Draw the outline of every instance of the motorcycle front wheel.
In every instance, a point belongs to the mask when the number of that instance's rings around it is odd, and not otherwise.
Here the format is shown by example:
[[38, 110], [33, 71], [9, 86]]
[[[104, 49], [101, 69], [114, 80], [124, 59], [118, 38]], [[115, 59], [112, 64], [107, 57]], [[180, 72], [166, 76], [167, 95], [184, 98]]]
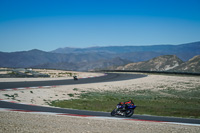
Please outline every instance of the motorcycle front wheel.
[[127, 117], [131, 117], [134, 113], [135, 112], [131, 109], [127, 110], [126, 109], [125, 116]]

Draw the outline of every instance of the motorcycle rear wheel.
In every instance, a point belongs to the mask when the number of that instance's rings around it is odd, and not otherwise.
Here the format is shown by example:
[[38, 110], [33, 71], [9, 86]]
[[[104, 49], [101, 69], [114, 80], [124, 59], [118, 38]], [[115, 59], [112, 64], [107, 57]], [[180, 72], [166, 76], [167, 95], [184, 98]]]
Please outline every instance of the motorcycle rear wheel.
[[115, 109], [111, 112], [111, 116], [115, 116], [117, 112], [117, 110]]

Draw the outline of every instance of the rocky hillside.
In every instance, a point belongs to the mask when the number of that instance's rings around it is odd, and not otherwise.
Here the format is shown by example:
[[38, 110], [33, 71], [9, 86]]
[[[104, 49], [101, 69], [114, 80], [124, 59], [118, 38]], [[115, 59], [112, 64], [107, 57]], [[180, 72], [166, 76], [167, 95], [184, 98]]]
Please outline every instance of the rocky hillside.
[[92, 63], [83, 65], [81, 69], [80, 67], [80, 70], [94, 70], [109, 69], [115, 69], [119, 66], [124, 65], [130, 63], [130, 61], [121, 59], [122, 58], [117, 57], [109, 60], [101, 60], [97, 62], [98, 61], [96, 61]]
[[167, 55], [163, 56], [160, 56], [147, 61], [134, 63], [130, 63], [124, 66], [121, 66], [116, 69], [119, 70], [130, 70], [147, 71], [162, 71], [179, 72], [187, 72], [200, 73], [200, 55], [195, 56], [188, 61], [186, 62], [184, 62], [181, 60], [175, 55]]
[[193, 58], [186, 62], [181, 64], [181, 65], [173, 69], [173, 71], [188, 72], [199, 72], [200, 74], [200, 55], [196, 56], [193, 57]]
[[72, 62], [70, 63], [66, 62], [54, 63], [47, 63], [39, 65], [36, 65], [32, 67], [34, 68], [42, 68], [53, 69], [68, 70], [83, 71], [87, 71], [98, 70], [110, 68], [114, 69], [119, 66], [124, 65], [128, 63], [130, 63], [130, 61], [127, 61], [122, 59], [118, 57], [118, 58], [109, 59], [105, 60], [106, 59], [96, 61], [88, 62], [85, 61], [73, 63]]
[[133, 70], [150, 71], [166, 71], [174, 69], [176, 67], [181, 65], [182, 63], [183, 65], [183, 61], [179, 59], [176, 55], [163, 55], [165, 56], [160, 56], [147, 61], [135, 63], [131, 63], [124, 66], [119, 67], [116, 69], [121, 70]]

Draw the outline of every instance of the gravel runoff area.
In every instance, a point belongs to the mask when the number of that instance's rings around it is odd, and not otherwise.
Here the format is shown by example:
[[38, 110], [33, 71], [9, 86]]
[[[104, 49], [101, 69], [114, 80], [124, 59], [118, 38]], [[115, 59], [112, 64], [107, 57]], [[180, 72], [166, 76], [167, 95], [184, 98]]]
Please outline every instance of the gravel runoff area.
[[[134, 121], [117, 120], [113, 119], [112, 120], [104, 119], [85, 118], [65, 116], [58, 116], [26, 113], [14, 112], [4, 112], [0, 111], [0, 132], [38, 132], [70, 132], [74, 133], [79, 132], [128, 132], [153, 132], [151, 133], [158, 132], [200, 132], [200, 127], [198, 126], [181, 125], [171, 124], [167, 124], [154, 122]], [[81, 91], [98, 91], [113, 90], [113, 91], [126, 88], [129, 90], [137, 90], [146, 89], [157, 90], [164, 89], [170, 86], [179, 89], [183, 90], [187, 89], [191, 87], [195, 87], [200, 85], [200, 77], [180, 76], [151, 75], [149, 75], [146, 77], [138, 79], [134, 79], [123, 81], [100, 83], [95, 83], [80, 85], [59, 86], [51, 88], [30, 89], [26, 90], [4, 91], [0, 93], [0, 99], [10, 100], [14, 100], [18, 102], [35, 104], [40, 105], [44, 105], [48, 106], [46, 101], [58, 100], [56, 99], [64, 100], [72, 98], [68, 94], [76, 93], [81, 93]], [[11, 95], [15, 94], [15, 98], [6, 97], [5, 94]], [[75, 90], [76, 87], [79, 91]]]
[[152, 122], [137, 121], [121, 120], [97, 118], [84, 118], [68, 116], [59, 116], [43, 114], [22, 113], [16, 112], [0, 112], [0, 132], [3, 133], [23, 133], [21, 132], [27, 133], [31, 132], [32, 133], [114, 133], [118, 132], [129, 133], [181, 133], [197, 133], [200, 131], [200, 127], [198, 126], [181, 125]]

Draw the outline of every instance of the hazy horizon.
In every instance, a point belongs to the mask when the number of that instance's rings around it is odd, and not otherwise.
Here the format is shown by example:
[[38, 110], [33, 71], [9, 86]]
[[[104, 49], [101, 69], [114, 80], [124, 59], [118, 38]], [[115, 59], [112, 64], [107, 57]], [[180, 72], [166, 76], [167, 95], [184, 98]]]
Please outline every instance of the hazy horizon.
[[59, 49], [67, 48], [78, 49], [84, 49], [91, 48], [106, 47], [127, 47], [134, 46], [132, 47], [137, 46], [145, 46], [143, 47], [148, 46], [160, 46], [164, 45], [162, 46], [167, 45], [172, 45], [173, 46], [185, 44], [192, 43], [200, 42], [200, 41], [195, 41], [197, 42], [190, 42], [179, 44], [162, 44], [148, 45], [122, 45], [116, 46], [118, 45], [103, 46], [98, 46], [84, 47], [69, 47], [71, 46], [67, 47], [69, 46], [63, 47], [59, 47], [48, 51], [37, 48], [30, 49], [24, 50], [10, 51], [1, 51], [0, 49], [0, 52], [9, 52], [7, 53], [18, 52], [27, 51], [36, 50], [40, 50], [45, 52], [49, 52]]

